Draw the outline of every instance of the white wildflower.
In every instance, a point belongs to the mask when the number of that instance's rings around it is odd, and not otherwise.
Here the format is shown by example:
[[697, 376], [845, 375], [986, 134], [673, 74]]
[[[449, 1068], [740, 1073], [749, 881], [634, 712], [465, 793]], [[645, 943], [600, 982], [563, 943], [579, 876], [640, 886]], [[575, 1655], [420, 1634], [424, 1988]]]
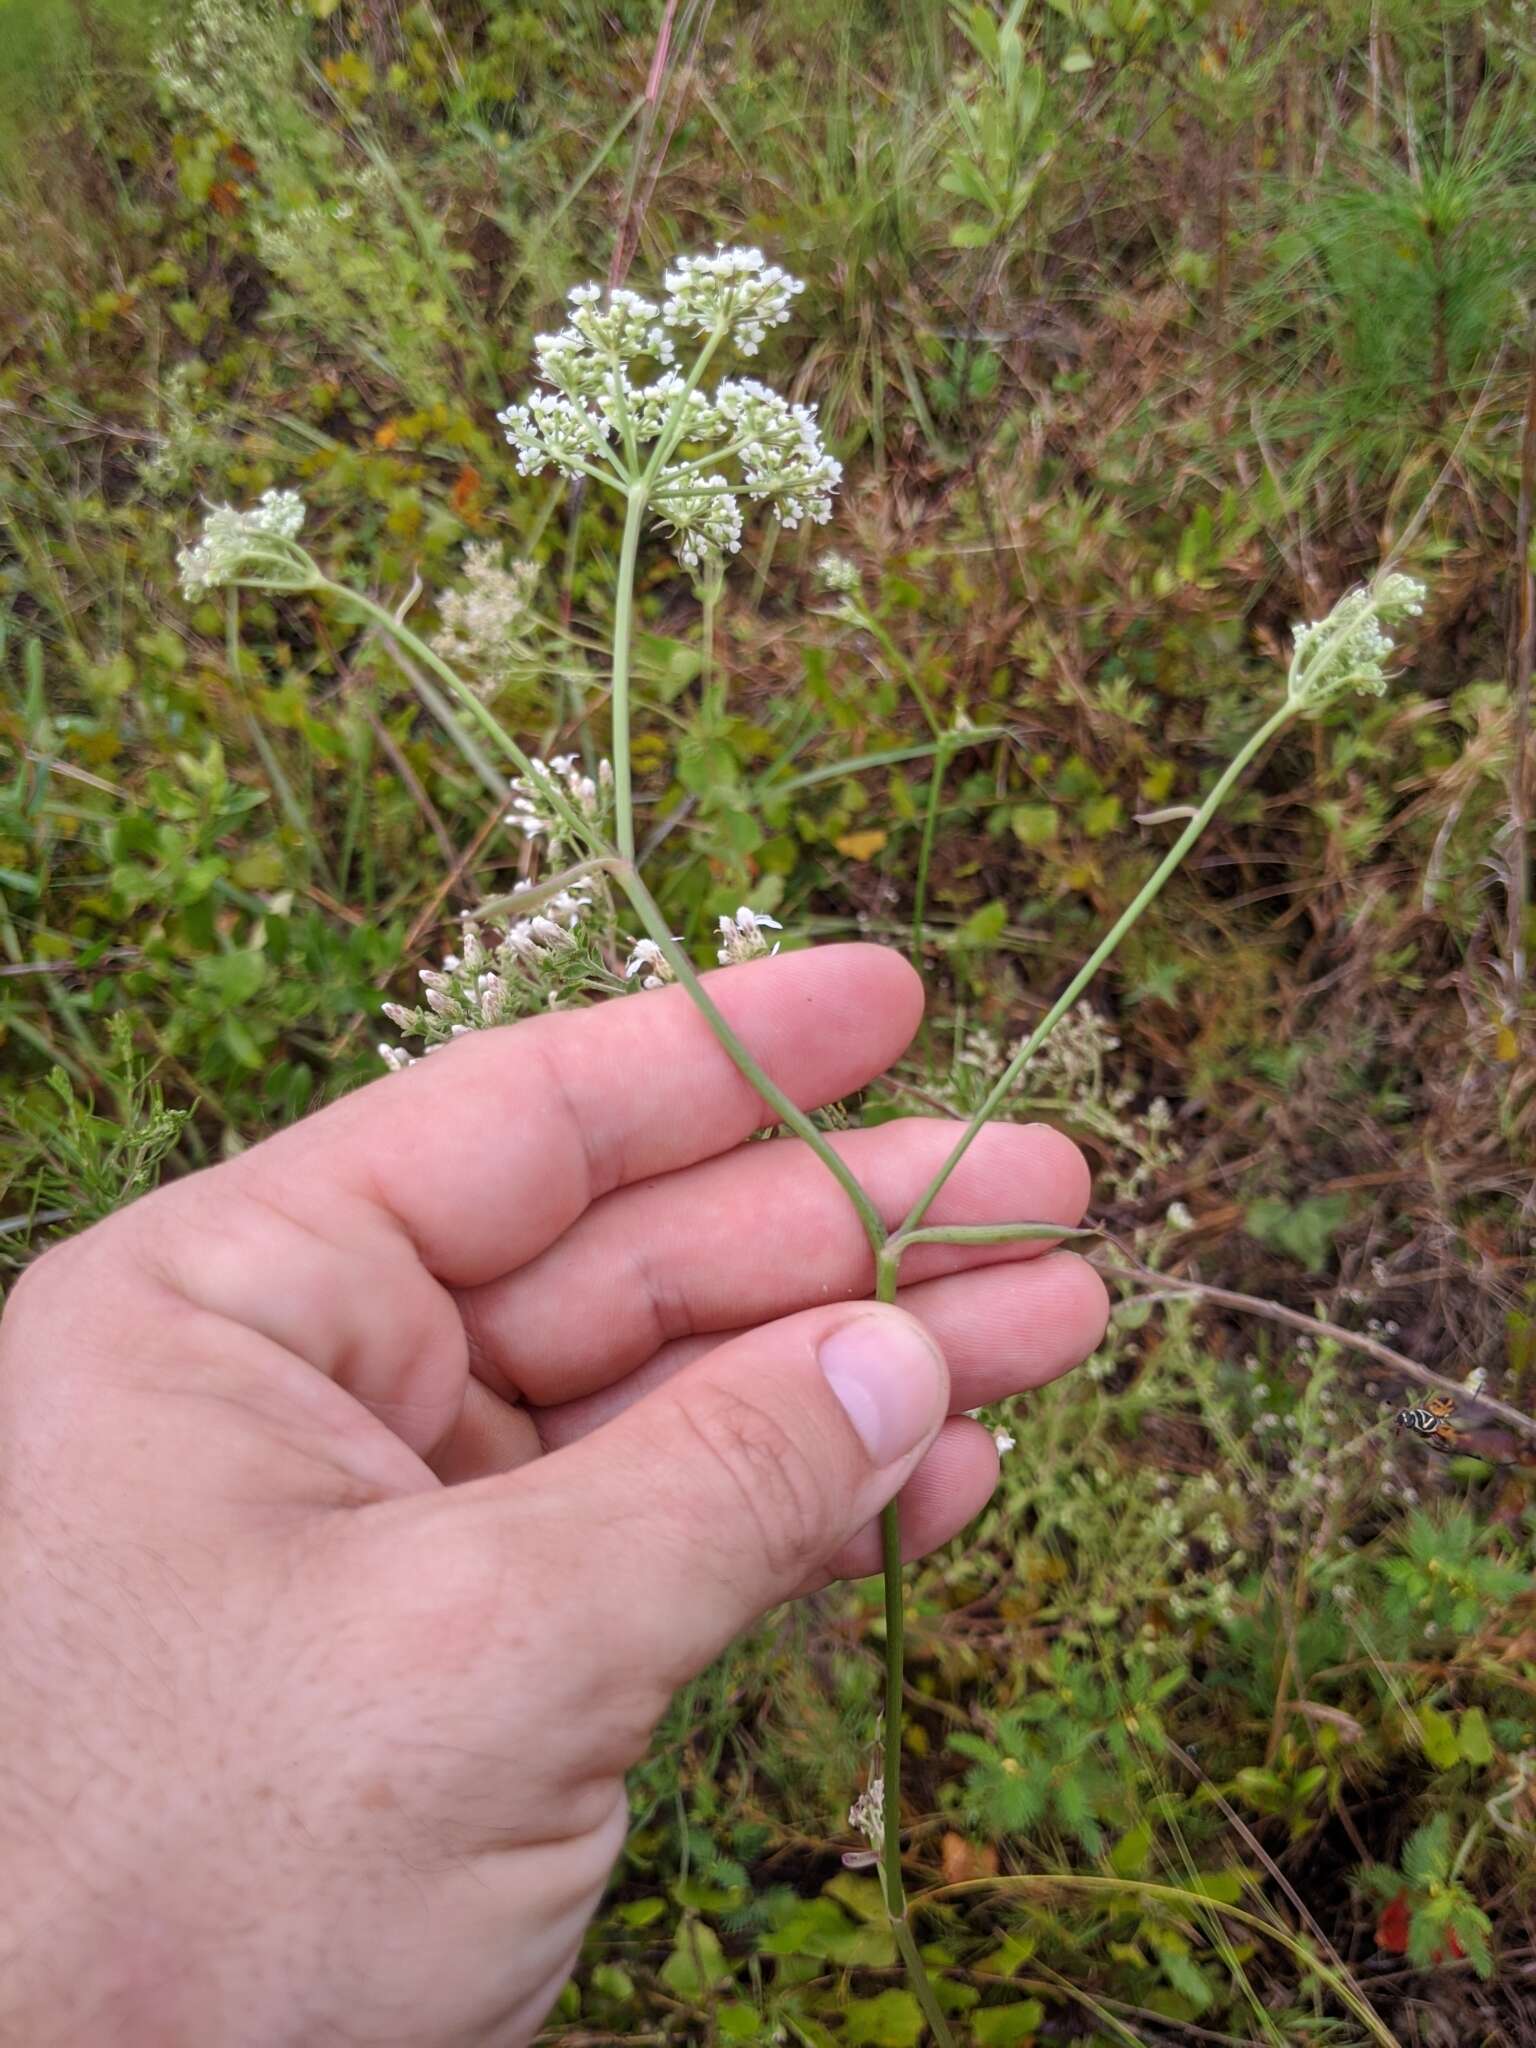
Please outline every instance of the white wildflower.
[[312, 587], [318, 578], [313, 563], [296, 541], [306, 514], [302, 498], [293, 491], [269, 490], [251, 507], [241, 511], [227, 504], [213, 507], [206, 515], [198, 543], [180, 551], [177, 558], [183, 594], [193, 602], [214, 589], [236, 583], [274, 590], [300, 590]]
[[834, 551], [827, 551], [820, 556], [816, 564], [816, 573], [819, 584], [827, 592], [840, 595], [856, 595], [861, 587], [858, 566], [848, 557]]
[[793, 298], [804, 289], [803, 283], [766, 261], [761, 251], [751, 248], [720, 248], [712, 255], [683, 256], [665, 273], [664, 283], [668, 296], [661, 315], [666, 324], [703, 336], [720, 329], [743, 354], [755, 354], [769, 327], [787, 322]]
[[625, 416], [630, 430], [639, 442], [654, 442], [676, 415], [675, 445], [720, 439], [727, 425], [708, 395], [696, 388], [689, 390], [685, 378], [670, 369], [652, 382], [638, 387], [621, 385], [615, 394], [605, 396], [598, 401], [616, 424]]
[[536, 755], [530, 760], [531, 776], [514, 778], [509, 784], [511, 803], [503, 821], [531, 840], [545, 837], [553, 850], [573, 835], [566, 813], [572, 811], [595, 824], [602, 819], [613, 785], [611, 764], [604, 758], [595, 776], [586, 773], [577, 755], [566, 753], [545, 761]]
[[476, 672], [495, 683], [536, 662], [536, 651], [528, 633], [530, 604], [538, 573], [534, 563], [523, 561], [504, 567], [499, 546], [493, 542], [470, 542], [464, 553], [465, 588], [444, 594], [439, 605], [441, 628], [429, 644], [452, 665]]
[[854, 1801], [849, 1810], [848, 1821], [849, 1827], [864, 1837], [878, 1854], [883, 1850], [885, 1834], [884, 1785], [883, 1776], [878, 1774], [871, 1777], [866, 1790]]
[[742, 533], [742, 514], [737, 498], [721, 477], [697, 472], [682, 472], [672, 465], [663, 469], [657, 483], [654, 505], [664, 527], [679, 537], [678, 557], [687, 567], [698, 568], [713, 556], [739, 551]]
[[722, 942], [716, 954], [721, 965], [736, 964], [777, 953], [779, 949], [778, 943], [770, 944], [765, 935], [766, 931], [782, 931], [781, 923], [769, 916], [742, 905], [733, 917], [722, 915], [719, 920], [719, 935]]
[[[658, 943], [648, 938], [643, 938], [637, 941], [624, 970], [626, 979], [642, 977], [641, 986], [648, 990], [659, 988], [675, 979], [674, 970]], [[681, 940], [675, 939], [673, 943], [682, 944]]]
[[815, 414], [804, 405], [790, 403], [755, 379], [723, 381], [715, 392], [715, 408], [734, 434], [748, 495], [771, 502], [783, 525], [793, 528], [805, 519], [824, 524], [832, 515], [831, 494], [841, 479], [841, 465], [825, 451]]
[[1394, 641], [1386, 629], [1422, 612], [1426, 587], [1414, 578], [1395, 572], [1383, 576], [1376, 584], [1346, 592], [1323, 621], [1296, 625], [1293, 636], [1293, 654], [1287, 678], [1287, 694], [1292, 705], [1309, 713], [1317, 712], [1348, 688], [1374, 696], [1384, 694], [1387, 684], [1386, 663], [1394, 652]]
[[1004, 1455], [1016, 1449], [1016, 1438], [1005, 1428], [998, 1428], [993, 1433], [993, 1440], [999, 1454]]
[[601, 459], [614, 430], [608, 416], [584, 402], [556, 393], [533, 391], [524, 404], [511, 406], [497, 415], [510, 445], [516, 450], [519, 473], [531, 476], [550, 466], [571, 477], [583, 474]]
[[[498, 415], [525, 475], [552, 467], [569, 476], [599, 474], [647, 505], [662, 529], [678, 537], [678, 557], [687, 568], [701, 570], [740, 548], [743, 497], [767, 505], [784, 526], [827, 521], [842, 468], [824, 447], [814, 409], [788, 401], [754, 379], [723, 380], [711, 392], [701, 381], [702, 360], [686, 376], [672, 366], [671, 326], [706, 338], [708, 350], [728, 341], [745, 354], [756, 351], [768, 327], [783, 321], [801, 284], [750, 248], [682, 258], [666, 275], [667, 300], [660, 308], [633, 292], [583, 284], [570, 294], [570, 324], [536, 339], [535, 355], [545, 386]], [[680, 460], [678, 450], [709, 449], [713, 451]]]

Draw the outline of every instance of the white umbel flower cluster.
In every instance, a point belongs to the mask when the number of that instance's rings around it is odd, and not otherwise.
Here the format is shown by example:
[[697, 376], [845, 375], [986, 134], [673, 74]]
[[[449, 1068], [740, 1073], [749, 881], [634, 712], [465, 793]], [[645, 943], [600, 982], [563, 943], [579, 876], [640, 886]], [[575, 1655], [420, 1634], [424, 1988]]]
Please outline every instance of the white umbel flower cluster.
[[1385, 666], [1396, 648], [1389, 629], [1422, 612], [1427, 588], [1413, 577], [1394, 572], [1381, 577], [1375, 584], [1347, 592], [1321, 622], [1297, 624], [1293, 634], [1293, 653], [1286, 681], [1290, 704], [1313, 715], [1347, 689], [1378, 696], [1385, 693], [1388, 679]]
[[464, 553], [464, 588], [445, 593], [439, 603], [441, 627], [430, 643], [435, 651], [451, 664], [494, 685], [528, 669], [536, 659], [529, 612], [538, 573], [533, 562], [519, 561], [506, 568], [496, 542], [470, 542]]
[[235, 583], [275, 590], [300, 590], [312, 587], [318, 578], [313, 562], [296, 541], [305, 519], [305, 505], [298, 493], [273, 489], [264, 493], [255, 506], [241, 510], [226, 504], [210, 508], [197, 543], [180, 551], [177, 558], [182, 590], [189, 601], [197, 601], [212, 590]]
[[720, 248], [712, 255], [682, 256], [663, 278], [668, 296], [662, 314], [668, 325], [703, 336], [721, 325], [742, 354], [756, 354], [769, 327], [787, 322], [793, 300], [804, 288], [803, 282], [765, 261], [762, 252], [753, 248]]
[[857, 565], [848, 557], [834, 551], [826, 551], [818, 559], [816, 565], [817, 580], [821, 588], [830, 594], [848, 596], [857, 595], [860, 589], [860, 577]]
[[783, 930], [781, 924], [770, 916], [742, 905], [733, 916], [722, 915], [719, 920], [719, 935], [721, 943], [717, 951], [717, 959], [721, 965], [737, 964], [778, 953], [778, 942], [771, 943], [766, 936], [766, 932]]
[[[712, 255], [682, 258], [665, 276], [667, 297], [660, 306], [632, 291], [583, 284], [569, 295], [569, 325], [537, 339], [535, 355], [546, 386], [498, 415], [524, 475], [553, 468], [570, 477], [589, 476], [644, 499], [662, 529], [673, 536], [681, 562], [696, 570], [740, 548], [743, 499], [766, 505], [785, 526], [829, 520], [841, 466], [826, 452], [814, 410], [788, 401], [756, 379], [722, 380], [709, 390], [702, 380], [705, 365], [721, 347], [754, 354], [769, 327], [783, 322], [801, 285], [753, 249], [722, 249]], [[701, 350], [688, 375], [674, 367], [671, 329], [697, 337]]]

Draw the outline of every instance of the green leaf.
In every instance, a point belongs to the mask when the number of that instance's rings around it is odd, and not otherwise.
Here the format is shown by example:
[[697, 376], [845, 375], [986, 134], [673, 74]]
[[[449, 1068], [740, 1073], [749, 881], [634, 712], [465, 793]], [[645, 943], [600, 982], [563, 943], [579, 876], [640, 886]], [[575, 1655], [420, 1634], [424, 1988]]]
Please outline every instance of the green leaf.
[[732, 2001], [715, 2007], [713, 2017], [718, 2035], [722, 2041], [753, 2043], [765, 2039], [762, 2016], [752, 2007], [738, 2001]]
[[1294, 1207], [1278, 1197], [1265, 1197], [1249, 1206], [1243, 1222], [1248, 1234], [1275, 1250], [1299, 1260], [1310, 1271], [1320, 1271], [1327, 1265], [1335, 1235], [1349, 1217], [1350, 1201], [1345, 1193], [1308, 1198]]
[[1006, 905], [999, 901], [992, 901], [978, 909], [959, 927], [954, 936], [954, 943], [957, 947], [982, 948], [994, 943], [1006, 927], [1008, 914]]
[[1461, 1757], [1469, 1763], [1481, 1767], [1493, 1761], [1494, 1751], [1483, 1710], [1475, 1706], [1465, 1710], [1461, 1715], [1458, 1733], [1458, 1745]]
[[949, 238], [950, 245], [957, 248], [984, 248], [990, 246], [997, 237], [998, 228], [990, 223], [960, 223], [951, 228]]
[[267, 964], [264, 953], [251, 949], [205, 957], [197, 961], [195, 969], [196, 980], [232, 1007], [246, 1004], [261, 986], [266, 976]]
[[887, 1911], [881, 1886], [877, 1881], [845, 1871], [833, 1877], [823, 1888], [823, 1894], [836, 1900], [860, 1921], [882, 1926], [886, 1924]]
[[1419, 1708], [1413, 1717], [1415, 1728], [1425, 1755], [1437, 1770], [1449, 1770], [1458, 1763], [1461, 1754], [1456, 1731], [1449, 1717], [1428, 1705]]
[[1166, 1938], [1155, 1932], [1150, 1936], [1157, 1947], [1164, 1972], [1168, 1980], [1197, 2012], [1207, 2009], [1214, 2000], [1214, 1992], [1206, 1975], [1190, 1956], [1167, 1942]]
[[863, 2044], [863, 2048], [915, 2048], [924, 2032], [924, 2019], [915, 1997], [909, 1991], [892, 1989], [883, 1992], [873, 1999], [852, 2001], [846, 2009], [845, 2038], [849, 2044]]
[[1427, 1890], [1431, 1884], [1443, 1884], [1448, 1877], [1450, 1866], [1450, 1816], [1442, 1813], [1414, 1833], [1405, 1846], [1401, 1860], [1404, 1873], [1416, 1890]]
[[1121, 1837], [1110, 1852], [1109, 1861], [1111, 1870], [1117, 1875], [1124, 1877], [1138, 1877], [1146, 1870], [1155, 1832], [1149, 1820], [1143, 1820]]
[[1026, 847], [1037, 848], [1046, 846], [1057, 840], [1059, 829], [1059, 818], [1055, 807], [1048, 803], [1037, 802], [1015, 805], [1009, 813], [1009, 825], [1015, 837]]
[[697, 2000], [731, 1978], [731, 1969], [726, 1960], [718, 1937], [706, 1922], [689, 1921], [679, 1930], [672, 1952], [660, 1971], [661, 1982], [669, 1989], [684, 1999]]
[[1087, 837], [1094, 840], [1104, 838], [1119, 827], [1122, 815], [1122, 803], [1119, 795], [1105, 794], [1092, 799], [1083, 805], [1080, 814], [1081, 826]]
[[1045, 2009], [1039, 2000], [1032, 1998], [1016, 2004], [974, 2013], [970, 2021], [971, 2036], [977, 2048], [1015, 2048], [1031, 2039], [1045, 2021]]

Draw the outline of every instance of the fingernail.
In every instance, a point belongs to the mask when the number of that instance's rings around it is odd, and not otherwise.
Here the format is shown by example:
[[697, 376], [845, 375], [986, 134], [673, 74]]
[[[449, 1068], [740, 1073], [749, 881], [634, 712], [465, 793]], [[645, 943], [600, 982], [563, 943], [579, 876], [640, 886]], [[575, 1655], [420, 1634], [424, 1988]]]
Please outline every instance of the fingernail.
[[901, 1311], [868, 1312], [838, 1327], [823, 1340], [817, 1355], [826, 1379], [857, 1432], [874, 1466], [885, 1467], [905, 1455], [930, 1432], [940, 1409], [947, 1381], [941, 1357], [915, 1324]]

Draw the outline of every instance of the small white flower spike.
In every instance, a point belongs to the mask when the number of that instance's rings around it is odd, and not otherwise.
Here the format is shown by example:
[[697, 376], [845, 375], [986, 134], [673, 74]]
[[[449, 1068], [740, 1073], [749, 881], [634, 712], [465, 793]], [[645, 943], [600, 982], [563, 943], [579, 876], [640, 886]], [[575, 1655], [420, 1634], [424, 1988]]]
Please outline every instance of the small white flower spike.
[[1016, 1448], [1016, 1438], [1005, 1428], [999, 1428], [993, 1432], [993, 1440], [999, 1455], [1005, 1455]]

